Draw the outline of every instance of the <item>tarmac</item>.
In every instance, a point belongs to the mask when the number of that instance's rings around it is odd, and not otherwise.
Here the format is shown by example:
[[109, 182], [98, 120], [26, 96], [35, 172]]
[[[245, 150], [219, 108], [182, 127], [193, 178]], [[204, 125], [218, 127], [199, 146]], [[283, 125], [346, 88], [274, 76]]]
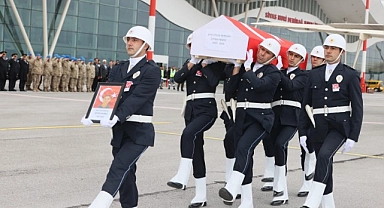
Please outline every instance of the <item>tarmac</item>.
[[[87, 127], [83, 126], [80, 121], [87, 110], [94, 93], [83, 93], [17, 92], [0, 92], [0, 188], [0, 208], [79, 208], [88, 207], [100, 190], [112, 160], [110, 141], [111, 136], [110, 129], [104, 128], [97, 124]], [[194, 182], [192, 173], [186, 190], [176, 190], [167, 186], [167, 181], [174, 176], [178, 168], [180, 157], [179, 141], [184, 125], [183, 119], [180, 115], [184, 92], [164, 88], [158, 91], [155, 103], [154, 125], [156, 133], [155, 146], [148, 149], [138, 161], [137, 180], [139, 191], [139, 208], [187, 208], [194, 195]], [[372, 94], [363, 94], [364, 102], [364, 121], [359, 141], [349, 153], [345, 154], [338, 152], [334, 158], [334, 194], [336, 207], [347, 208], [383, 207], [384, 179], [384, 93], [374, 93]], [[207, 208], [220, 208], [239, 207], [240, 199], [231, 206], [224, 205], [218, 195], [219, 189], [224, 186], [225, 170], [225, 154], [222, 140], [225, 134], [223, 122], [219, 117], [212, 128], [205, 133], [205, 155], [207, 170]], [[302, 185], [302, 173], [300, 163], [300, 150], [297, 136], [289, 143], [288, 166], [288, 181], [289, 203], [281, 207], [300, 207], [306, 199], [295, 196]], [[264, 152], [261, 143], [255, 150], [254, 160], [253, 193], [254, 207], [263, 208], [271, 207], [272, 193], [259, 191], [263, 184], [260, 180], [264, 170]], [[217, 101], [223, 98], [222, 86], [218, 86], [216, 95]], [[111, 207], [116, 208], [120, 206], [117, 196]]]

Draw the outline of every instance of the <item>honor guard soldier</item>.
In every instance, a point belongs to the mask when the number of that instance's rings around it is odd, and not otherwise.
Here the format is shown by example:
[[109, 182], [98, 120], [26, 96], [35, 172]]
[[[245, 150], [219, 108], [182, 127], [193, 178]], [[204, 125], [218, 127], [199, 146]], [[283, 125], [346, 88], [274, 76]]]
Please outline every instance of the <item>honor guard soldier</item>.
[[281, 78], [279, 70], [273, 65], [270, 62], [278, 56], [280, 49], [280, 45], [275, 39], [267, 38], [260, 43], [256, 56], [257, 60], [253, 64], [253, 51], [251, 48], [247, 53], [247, 59], [244, 63], [244, 70], [240, 71], [240, 67], [235, 67], [231, 76], [228, 80], [228, 88], [237, 93], [237, 103], [235, 123], [235, 143], [237, 143], [235, 156], [236, 158], [232, 174], [225, 186], [219, 190], [219, 195], [224, 202], [233, 202], [241, 189], [241, 208], [249, 208], [253, 207], [252, 185], [253, 169], [253, 159], [254, 149], [261, 140], [269, 134], [272, 128], [274, 118], [274, 114], [271, 107], [273, 97]]
[[[341, 58], [345, 51], [346, 43], [344, 37], [338, 34], [331, 34], [325, 40], [323, 44], [326, 64], [317, 67], [311, 70], [305, 90], [300, 117], [299, 136], [300, 134], [300, 143], [307, 152], [306, 142], [308, 130], [313, 127], [310, 134], [317, 158], [314, 179], [305, 202], [302, 208], [318, 208], [321, 202], [323, 207], [331, 208], [335, 207], [333, 196], [333, 157], [339, 148], [344, 144], [343, 153], [350, 151], [351, 149], [358, 140], [362, 124], [363, 112], [363, 104], [360, 83], [360, 79], [356, 71], [348, 66], [340, 63]], [[305, 109], [306, 106], [313, 108], [313, 113], [310, 109], [308, 114]]]
[[21, 58], [19, 60], [20, 67], [19, 76], [19, 87], [20, 91], [26, 91], [25, 88], [25, 84], [27, 80], [27, 78], [29, 71], [29, 64], [27, 60], [27, 54], [22, 54]]
[[[153, 146], [155, 134], [154, 127], [152, 123], [153, 109], [154, 102], [160, 80], [160, 70], [155, 62], [146, 58], [146, 51], [154, 46], [152, 33], [147, 28], [140, 26], [133, 26], [123, 38], [126, 45], [127, 52], [130, 57], [129, 61], [120, 62], [120, 64], [114, 66], [109, 77], [109, 82], [125, 83], [125, 88], [112, 120], [101, 120], [100, 124], [104, 127], [112, 128], [113, 136], [111, 143], [113, 147], [112, 153], [114, 158], [101, 191], [91, 204], [89, 208], [108, 208], [119, 191], [121, 207], [132, 208], [138, 206], [138, 192], [136, 184], [136, 162], [149, 146]], [[92, 124], [91, 120], [83, 118], [82, 123], [86, 125]]]
[[[301, 152], [301, 163], [303, 174], [303, 184], [300, 189], [297, 195], [299, 197], [305, 197], [308, 195], [309, 191], [311, 185], [313, 180], [316, 162], [316, 158], [315, 153], [313, 146], [311, 142], [310, 129], [307, 136], [308, 138], [306, 142], [308, 152], [306, 152], [302, 146], [300, 146]], [[315, 46], [312, 50], [310, 54], [311, 62], [312, 69], [325, 63], [324, 55], [324, 50], [323, 46]]]
[[288, 69], [281, 69], [281, 80], [275, 93], [272, 104], [272, 108], [275, 115], [273, 127], [269, 138], [268, 138], [273, 145], [275, 157], [275, 163], [273, 187], [273, 199], [270, 205], [277, 206], [288, 203], [287, 179], [286, 178], [288, 146], [289, 141], [293, 138], [297, 131], [299, 121], [299, 117], [304, 88], [306, 84], [308, 76], [307, 77], [307, 72], [302, 70], [298, 67], [300, 63], [304, 62], [306, 57], [306, 50], [304, 46], [300, 44], [294, 44], [287, 49]]
[[[185, 127], [182, 133], [180, 142], [181, 144], [181, 158], [177, 174], [167, 183], [168, 186], [179, 189], [185, 189], [190, 175], [191, 166], [193, 166], [193, 175], [195, 179], [195, 196], [188, 207], [201, 207], [206, 206], [207, 202], [206, 195], [206, 171], [203, 146], [204, 144], [203, 134], [212, 127], [217, 117], [217, 107], [215, 99], [215, 93], [217, 85], [219, 84], [220, 76], [225, 65], [224, 63], [218, 62], [213, 63], [213, 60], [201, 60], [197, 59], [192, 55], [190, 61], [184, 64], [181, 70], [176, 73], [174, 78], [177, 83], [187, 82], [187, 92], [186, 103], [184, 113]], [[191, 34], [187, 39], [187, 48], [191, 49], [192, 38]]]
[[17, 77], [19, 73], [20, 67], [19, 61], [17, 58], [17, 54], [15, 53], [11, 55], [11, 59], [8, 61], [9, 65], [9, 70], [8, 75], [9, 83], [8, 90], [11, 91], [16, 91], [15, 88]]

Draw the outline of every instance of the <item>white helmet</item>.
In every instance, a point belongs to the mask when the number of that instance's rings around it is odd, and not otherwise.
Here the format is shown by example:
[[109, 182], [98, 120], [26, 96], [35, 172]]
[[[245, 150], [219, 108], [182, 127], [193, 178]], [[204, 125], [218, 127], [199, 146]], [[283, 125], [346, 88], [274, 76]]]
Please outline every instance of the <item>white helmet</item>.
[[305, 61], [307, 51], [306, 53], [306, 51], [305, 47], [303, 45], [299, 44], [295, 44], [291, 45], [287, 51], [287, 55], [289, 50], [290, 51], [300, 55], [302, 57], [302, 61]]
[[193, 35], [192, 34], [194, 33], [191, 33], [188, 37], [186, 43], [186, 48], [190, 49], [189, 43], [190, 45], [192, 43], [192, 39]]
[[316, 56], [316, 57], [324, 59], [325, 58], [324, 55], [324, 50], [323, 46], [318, 45], [320, 46], [315, 46], [312, 51], [310, 55], [312, 56]]
[[264, 39], [260, 44], [260, 46], [262, 46], [271, 52], [276, 56], [274, 57], [277, 57], [280, 51], [280, 45], [275, 39], [271, 38], [266, 38], [268, 39]]
[[137, 38], [142, 40], [149, 45], [150, 48], [153, 48], [153, 38], [152, 34], [146, 27], [140, 26], [135, 26], [131, 28], [123, 38], [123, 39], [126, 44], [127, 40], [127, 37], [132, 37]]
[[338, 34], [330, 34], [325, 40], [323, 46], [332, 46], [340, 48], [344, 50], [345, 52], [346, 46], [346, 41], [344, 37]]

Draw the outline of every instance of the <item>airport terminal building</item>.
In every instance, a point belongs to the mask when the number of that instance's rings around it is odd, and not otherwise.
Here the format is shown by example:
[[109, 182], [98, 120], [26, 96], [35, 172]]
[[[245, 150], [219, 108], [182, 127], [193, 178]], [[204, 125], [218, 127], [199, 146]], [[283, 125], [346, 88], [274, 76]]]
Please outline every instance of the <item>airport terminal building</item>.
[[[250, 0], [248, 12], [245, 0], [157, 0], [154, 60], [170, 66], [180, 67], [190, 55], [185, 46], [186, 39], [191, 32], [212, 20], [219, 15], [226, 15], [242, 21], [246, 20], [248, 24], [255, 22], [259, 14], [259, 21], [286, 22], [318, 24], [339, 23], [343, 22], [354, 23], [364, 23], [365, 0], [343, 0], [339, 1], [327, 0], [294, 0], [260, 1]], [[123, 60], [128, 58], [122, 38], [130, 27], [137, 25], [148, 26], [149, 0], [48, 0], [47, 5], [47, 16], [48, 48], [50, 49], [62, 15], [66, 5], [69, 1], [69, 6], [54, 52], [60, 54], [70, 54], [76, 57], [82, 56], [87, 59], [97, 57], [101, 59]], [[0, 50], [5, 50], [9, 53], [28, 53], [28, 48], [19, 25], [11, 3], [14, 2], [19, 15], [34, 52], [43, 54], [43, 0], [0, 0]], [[309, 52], [315, 45], [320, 45], [327, 35], [326, 33], [292, 31], [287, 29], [259, 26], [259, 28], [279, 37], [304, 45]], [[378, 73], [384, 71], [384, 45], [381, 39], [372, 38], [368, 40], [367, 59], [367, 78], [382, 79]], [[369, 23], [374, 24], [384, 24], [384, 19], [382, 13], [384, 6], [381, 1], [371, 1]], [[352, 65], [356, 53], [358, 37], [348, 36], [346, 63]], [[361, 67], [359, 60], [356, 67], [359, 71]], [[258, 9], [262, 6], [262, 10]]]

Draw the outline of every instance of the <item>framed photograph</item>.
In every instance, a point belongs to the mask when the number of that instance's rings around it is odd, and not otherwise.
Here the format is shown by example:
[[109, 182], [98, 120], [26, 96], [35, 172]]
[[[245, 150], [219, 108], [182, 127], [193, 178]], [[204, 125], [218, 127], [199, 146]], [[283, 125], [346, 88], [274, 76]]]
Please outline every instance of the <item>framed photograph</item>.
[[87, 112], [86, 114], [86, 118], [90, 118], [94, 123], [100, 123], [100, 120], [105, 119], [112, 119], [116, 110], [118, 104], [122, 94], [124, 87], [124, 83], [115, 83], [99, 82]]

